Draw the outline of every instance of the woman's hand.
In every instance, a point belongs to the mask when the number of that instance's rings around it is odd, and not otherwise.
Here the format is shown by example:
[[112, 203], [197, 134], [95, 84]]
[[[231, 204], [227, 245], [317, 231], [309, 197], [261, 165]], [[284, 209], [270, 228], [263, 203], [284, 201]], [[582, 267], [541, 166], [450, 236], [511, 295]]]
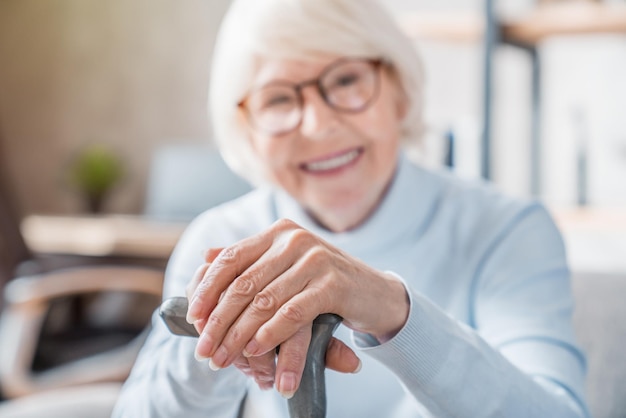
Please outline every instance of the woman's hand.
[[[224, 249], [214, 249], [207, 252], [207, 263], [199, 269], [186, 290], [190, 303], [187, 320], [194, 324], [201, 334], [196, 349], [197, 358], [211, 358], [212, 368], [221, 368], [233, 364], [256, 379], [261, 387], [271, 387], [275, 348], [280, 345], [280, 351], [275, 367], [275, 376], [278, 390], [286, 396], [292, 395], [299, 385], [310, 339], [312, 322], [320, 313], [335, 313], [343, 317], [345, 325], [352, 329], [371, 334], [382, 342], [390, 338], [402, 327], [408, 315], [408, 301], [403, 284], [397, 280], [369, 267], [288, 220], [280, 220], [267, 230]], [[346, 372], [354, 372], [360, 365], [359, 358], [344, 344], [333, 338], [326, 357], [327, 367]]]

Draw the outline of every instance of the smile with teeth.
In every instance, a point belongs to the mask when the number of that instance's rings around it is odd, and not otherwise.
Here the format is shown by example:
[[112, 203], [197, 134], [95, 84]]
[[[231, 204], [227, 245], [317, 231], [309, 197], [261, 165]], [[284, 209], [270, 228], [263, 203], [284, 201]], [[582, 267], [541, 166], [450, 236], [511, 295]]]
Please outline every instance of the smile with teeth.
[[336, 169], [349, 164], [355, 160], [359, 156], [361, 152], [360, 150], [353, 150], [343, 154], [327, 159], [303, 164], [303, 168], [308, 171], [315, 172], [327, 171]]

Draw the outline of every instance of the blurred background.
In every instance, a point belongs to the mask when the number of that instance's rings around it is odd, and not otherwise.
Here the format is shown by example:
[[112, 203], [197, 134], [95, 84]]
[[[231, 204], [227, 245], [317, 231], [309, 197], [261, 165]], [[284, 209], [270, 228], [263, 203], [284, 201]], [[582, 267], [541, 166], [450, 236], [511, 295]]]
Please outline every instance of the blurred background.
[[[211, 122], [205, 110], [212, 48], [220, 21], [231, 1], [225, 0], [0, 0], [0, 170], [12, 216], [26, 239], [26, 252], [71, 253], [75, 250], [83, 256], [132, 257], [161, 270], [184, 224], [202, 209], [247, 190], [249, 186], [234, 177], [222, 177], [227, 170], [212, 150]], [[506, 192], [523, 198], [541, 198], [553, 212], [563, 231], [574, 272], [608, 274], [626, 280], [626, 225], [626, 3], [622, 0], [500, 0], [385, 0], [421, 54], [426, 68], [425, 116], [428, 129], [421, 148], [413, 152], [429, 166], [451, 166], [461, 177], [486, 177]], [[84, 240], [55, 249], [54, 238], [85, 237], [108, 238], [105, 248]], [[111, 244], [111, 227], [145, 236]], [[104, 225], [84, 224], [96, 213], [117, 223]], [[203, 172], [188, 171], [211, 160]], [[161, 222], [138, 225], [135, 218]]]
[[[156, 149], [165, 144], [184, 143], [204, 144], [211, 141], [211, 127], [205, 107], [211, 51], [217, 27], [230, 1], [226, 0], [187, 0], [181, 3], [167, 0], [1, 0], [0, 5], [0, 113], [3, 159], [24, 212], [75, 213], [83, 209], [77, 196], [64, 180], [64, 171], [71, 157], [87, 144], [104, 143], [120, 156], [127, 172], [106, 203], [106, 212], [141, 213], [150, 161]], [[585, 33], [550, 34], [538, 19], [536, 31], [546, 30], [546, 35], [517, 36], [524, 41], [533, 38], [541, 63], [540, 196], [551, 204], [575, 205], [584, 193], [586, 203], [602, 206], [626, 206], [626, 128], [622, 120], [626, 103], [626, 38], [618, 25]], [[439, 160], [448, 129], [453, 131], [458, 142], [457, 165], [462, 174], [479, 174], [480, 142], [483, 114], [483, 23], [485, 6], [483, 0], [387, 0], [387, 4], [413, 39], [424, 60], [427, 74], [426, 117], [430, 130], [427, 139], [431, 158]], [[506, 191], [522, 196], [531, 196], [532, 72], [531, 53], [505, 42], [497, 42], [493, 54], [491, 178]], [[498, 22], [522, 21], [536, 10], [535, 0], [509, 0], [493, 2]], [[587, 164], [582, 190], [579, 169], [581, 152]], [[621, 6], [625, 2], [604, 0], [601, 4]], [[562, 20], [576, 20], [565, 9]], [[561, 22], [551, 19], [556, 30]], [[551, 3], [582, 3], [563, 0]], [[594, 13], [583, 12], [590, 21]]]
[[[598, 209], [601, 217], [584, 216], [585, 225], [619, 217], [626, 202], [626, 126], [622, 120], [626, 102], [626, 26], [622, 0], [505, 0], [387, 0], [387, 4], [420, 51], [426, 67], [426, 121], [428, 130], [419, 154], [431, 164], [442, 165], [448, 161], [462, 177], [487, 177], [505, 191], [519, 197], [540, 197], [553, 208], [565, 209], [564, 222], [581, 216], [568, 210], [582, 206]], [[167, 145], [211, 145], [211, 124], [205, 108], [212, 47], [218, 26], [230, 0], [107, 0], [1, 0], [0, 5], [0, 104], [1, 164], [8, 177], [21, 214], [78, 214], [90, 209], [83, 189], [96, 186], [75, 183], [77, 161], [98, 146], [119, 168], [97, 209], [109, 213], [142, 214], [150, 204], [150, 175], [156, 155]]]

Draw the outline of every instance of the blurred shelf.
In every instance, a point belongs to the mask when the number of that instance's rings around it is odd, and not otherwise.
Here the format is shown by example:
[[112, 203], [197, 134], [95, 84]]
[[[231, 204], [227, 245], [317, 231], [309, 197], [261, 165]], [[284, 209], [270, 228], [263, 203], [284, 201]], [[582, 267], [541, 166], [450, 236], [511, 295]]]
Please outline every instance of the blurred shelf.
[[[501, 40], [518, 44], [533, 45], [550, 36], [598, 33], [626, 33], [626, 4], [610, 4], [585, 1], [571, 1], [539, 6], [535, 8], [525, 16], [517, 18], [500, 19], [499, 28]], [[410, 38], [424, 40], [434, 40], [446, 42], [473, 42], [481, 40], [485, 32], [485, 18], [478, 13], [414, 12], [397, 17], [398, 24]]]
[[441, 41], [446, 42], [475, 42], [480, 41], [483, 36], [485, 23], [483, 18], [478, 14], [466, 13], [420, 12], [406, 14], [397, 18], [397, 20], [402, 30], [412, 39]]
[[585, 1], [571, 1], [545, 5], [537, 7], [525, 17], [503, 21], [500, 26], [502, 39], [509, 42], [530, 45], [534, 45], [546, 38], [553, 36], [562, 35], [601, 33], [626, 33], [626, 4], [610, 4]]
[[182, 223], [169, 223], [152, 221], [140, 216], [122, 215], [87, 216], [66, 216], [32, 215], [27, 217], [22, 221], [21, 230], [28, 247], [34, 252], [94, 256], [144, 257], [158, 259], [168, 259], [186, 225]]
[[604, 208], [591, 207], [587, 208], [552, 208], [551, 212], [562, 233], [567, 250], [569, 260], [572, 270], [590, 272], [622, 273], [626, 272], [626, 208]]
[[[558, 225], [569, 230], [584, 230], [603, 231], [622, 234], [626, 237], [626, 207], [620, 208], [582, 207], [584, 208], [555, 208], [551, 210]], [[626, 257], [626, 247], [624, 256]]]
[[626, 4], [609, 3], [587, 0], [577, 0], [563, 1], [536, 6], [525, 16], [510, 18], [497, 17], [494, 10], [495, 0], [484, 0], [484, 8], [482, 13], [466, 14], [415, 12], [406, 14], [397, 18], [401, 28], [413, 39], [446, 42], [480, 42], [483, 47], [483, 114], [481, 144], [481, 175], [487, 179], [491, 178], [492, 165], [491, 158], [492, 141], [493, 97], [494, 83], [493, 79], [494, 55], [498, 44], [508, 43], [522, 48], [529, 53], [531, 61], [531, 109], [530, 150], [531, 160], [530, 181], [532, 195], [541, 195], [541, 169], [542, 149], [541, 145], [542, 67], [537, 45], [548, 37], [565, 35], [588, 34], [626, 33]]

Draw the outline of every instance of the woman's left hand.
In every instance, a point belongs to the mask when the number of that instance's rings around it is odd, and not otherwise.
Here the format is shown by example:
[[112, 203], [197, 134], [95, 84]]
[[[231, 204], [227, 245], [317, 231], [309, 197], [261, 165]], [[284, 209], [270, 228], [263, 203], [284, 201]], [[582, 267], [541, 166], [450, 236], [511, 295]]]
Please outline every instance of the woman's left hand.
[[[198, 272], [186, 290], [190, 303], [187, 320], [202, 331], [196, 349], [196, 356], [210, 359], [213, 368], [222, 368], [234, 363], [238, 368], [253, 374], [255, 368], [264, 369], [274, 363], [274, 349], [280, 345], [280, 353], [275, 367], [278, 390], [287, 395], [292, 394], [299, 385], [310, 339], [312, 322], [321, 313], [334, 313], [341, 316], [345, 325], [351, 329], [370, 334], [382, 342], [394, 335], [404, 324], [408, 315], [408, 301], [403, 284], [391, 276], [376, 270], [327, 243], [312, 233], [287, 220], [280, 220], [266, 230], [224, 249], [209, 251], [207, 267]], [[327, 355], [327, 366], [344, 371], [352, 371], [360, 365], [357, 357], [342, 343], [334, 339]]]

